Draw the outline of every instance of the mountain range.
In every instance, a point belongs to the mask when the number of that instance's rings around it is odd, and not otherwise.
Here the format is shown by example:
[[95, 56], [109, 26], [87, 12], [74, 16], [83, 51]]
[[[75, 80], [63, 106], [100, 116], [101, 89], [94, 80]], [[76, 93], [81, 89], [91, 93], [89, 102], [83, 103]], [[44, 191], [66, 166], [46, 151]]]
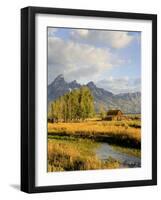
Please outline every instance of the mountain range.
[[111, 92], [105, 90], [105, 89], [97, 87], [94, 82], [90, 82], [85, 85], [78, 84], [76, 80], [75, 80], [71, 82], [66, 82], [63, 76], [64, 75], [58, 75], [53, 82], [48, 85], [48, 104], [52, 101], [65, 94], [73, 90], [73, 89], [77, 89], [83, 86], [87, 86], [91, 91], [94, 97], [94, 102], [96, 111], [98, 111], [100, 104], [105, 106], [104, 107], [108, 110], [109, 109], [119, 109], [123, 111], [125, 113], [141, 113], [141, 94], [140, 92], [126, 93], [114, 94]]

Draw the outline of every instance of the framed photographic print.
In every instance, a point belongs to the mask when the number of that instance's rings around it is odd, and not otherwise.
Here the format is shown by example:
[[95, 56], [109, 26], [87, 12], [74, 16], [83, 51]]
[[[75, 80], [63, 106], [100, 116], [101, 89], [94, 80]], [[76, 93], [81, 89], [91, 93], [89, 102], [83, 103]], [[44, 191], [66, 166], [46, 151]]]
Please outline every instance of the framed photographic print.
[[21, 190], [28, 193], [107, 188], [153, 185], [157, 185], [157, 16], [153, 14], [141, 14], [103, 11], [32, 7], [28, 7], [21, 10]]

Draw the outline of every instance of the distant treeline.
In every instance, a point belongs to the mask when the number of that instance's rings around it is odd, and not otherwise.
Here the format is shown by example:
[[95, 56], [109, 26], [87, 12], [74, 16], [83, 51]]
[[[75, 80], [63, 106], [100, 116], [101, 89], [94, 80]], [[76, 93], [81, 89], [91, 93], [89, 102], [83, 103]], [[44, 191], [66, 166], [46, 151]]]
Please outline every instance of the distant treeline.
[[75, 89], [72, 91], [60, 97], [56, 100], [51, 103], [49, 107], [48, 118], [49, 119], [53, 122], [63, 121], [64, 122], [68, 122], [81, 120], [85, 120], [85, 119], [93, 116], [94, 114], [94, 99], [89, 88], [85, 86], [84, 86], [79, 89]]

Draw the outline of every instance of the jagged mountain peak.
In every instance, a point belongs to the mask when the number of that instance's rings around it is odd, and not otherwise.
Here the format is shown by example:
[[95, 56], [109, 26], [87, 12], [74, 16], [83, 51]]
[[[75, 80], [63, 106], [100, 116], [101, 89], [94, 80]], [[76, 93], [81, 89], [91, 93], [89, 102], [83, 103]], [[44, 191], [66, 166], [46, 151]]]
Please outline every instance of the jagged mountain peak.
[[59, 74], [55, 79], [53, 82], [54, 83], [60, 81], [64, 81], [65, 82], [63, 74]]
[[87, 83], [87, 86], [95, 88], [93, 87], [97, 87], [96, 86], [93, 81], [91, 81]]
[[[90, 90], [93, 95], [95, 103], [95, 107], [98, 112], [100, 104], [103, 104], [107, 110], [111, 107], [116, 107], [126, 113], [140, 113], [141, 111], [141, 94], [140, 92], [130, 93], [123, 93], [114, 95], [114, 94], [102, 88], [98, 88], [93, 81], [89, 81], [85, 86], [89, 87]], [[84, 85], [79, 84], [76, 80], [74, 80], [70, 82], [66, 82], [63, 75], [61, 74], [60, 73], [50, 85], [48, 85], [48, 103], [69, 92], [75, 89], [79, 88]]]

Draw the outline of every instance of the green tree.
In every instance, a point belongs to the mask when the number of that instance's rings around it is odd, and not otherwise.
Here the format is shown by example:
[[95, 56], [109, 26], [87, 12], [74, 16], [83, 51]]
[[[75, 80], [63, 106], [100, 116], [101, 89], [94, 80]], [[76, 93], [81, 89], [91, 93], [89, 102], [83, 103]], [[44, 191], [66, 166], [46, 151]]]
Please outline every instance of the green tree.
[[106, 110], [104, 105], [102, 104], [100, 104], [99, 107], [99, 111], [101, 119], [104, 119], [106, 116]]
[[84, 86], [79, 89], [76, 89], [58, 98], [58, 99], [51, 103], [51, 108], [49, 112], [49, 114], [54, 120], [55, 121], [62, 121], [67, 122], [81, 120], [85, 120], [85, 119], [93, 116], [94, 114], [94, 99], [89, 88]]

